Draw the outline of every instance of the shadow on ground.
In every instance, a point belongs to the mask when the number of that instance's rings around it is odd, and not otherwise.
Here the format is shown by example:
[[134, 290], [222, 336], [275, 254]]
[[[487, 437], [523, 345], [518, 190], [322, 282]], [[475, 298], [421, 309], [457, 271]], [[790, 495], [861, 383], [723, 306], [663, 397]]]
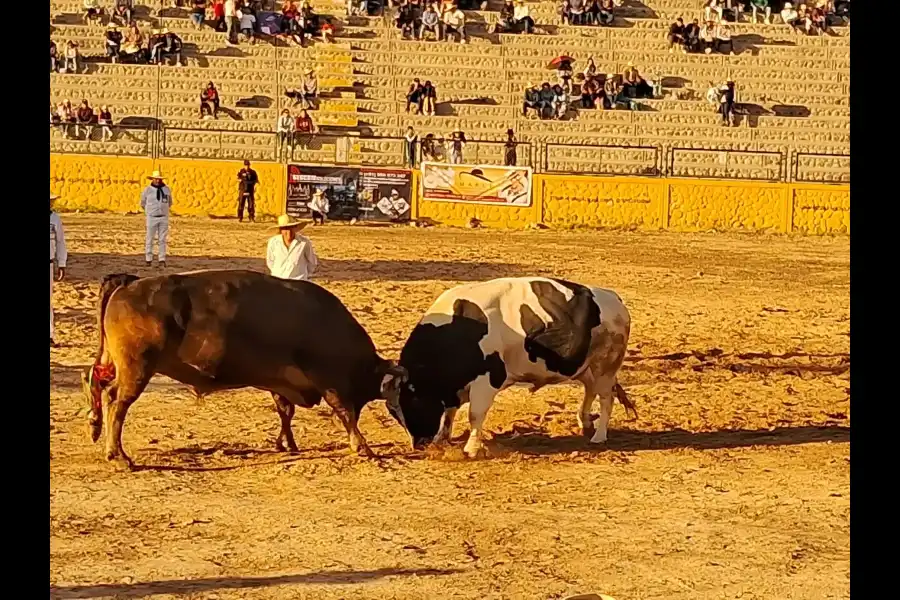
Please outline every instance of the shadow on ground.
[[50, 600], [60, 600], [107, 597], [126, 598], [142, 598], [160, 594], [189, 594], [209, 592], [217, 590], [259, 589], [277, 586], [296, 585], [328, 585], [357, 584], [390, 577], [421, 576], [442, 576], [461, 572], [461, 569], [407, 569], [384, 568], [375, 570], [359, 571], [346, 570], [336, 571], [323, 571], [300, 574], [259, 577], [222, 577], [188, 580], [166, 580], [129, 584], [106, 584], [75, 586], [50, 586]]

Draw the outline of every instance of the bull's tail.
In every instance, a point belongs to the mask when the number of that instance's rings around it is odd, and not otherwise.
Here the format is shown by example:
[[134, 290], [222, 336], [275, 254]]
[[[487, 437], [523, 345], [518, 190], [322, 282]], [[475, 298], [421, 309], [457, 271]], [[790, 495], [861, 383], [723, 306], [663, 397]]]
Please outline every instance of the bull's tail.
[[92, 440], [96, 442], [99, 438], [102, 427], [102, 391], [115, 379], [116, 369], [115, 365], [111, 360], [104, 365], [105, 343], [105, 327], [104, 322], [107, 305], [111, 296], [115, 290], [140, 278], [130, 274], [112, 274], [106, 276], [101, 280], [98, 304], [98, 317], [97, 324], [99, 340], [98, 347], [93, 364], [87, 368], [82, 378], [84, 391], [90, 403], [90, 416], [89, 420]]
[[622, 404], [631, 420], [637, 420], [638, 415], [635, 404], [630, 399], [621, 385], [617, 382], [614, 387], [614, 391], [620, 403]]

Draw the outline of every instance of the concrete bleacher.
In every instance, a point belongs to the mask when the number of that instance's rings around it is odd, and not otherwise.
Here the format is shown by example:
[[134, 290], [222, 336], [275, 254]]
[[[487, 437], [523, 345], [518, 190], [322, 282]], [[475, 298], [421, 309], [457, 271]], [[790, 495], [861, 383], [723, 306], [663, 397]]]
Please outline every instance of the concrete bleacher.
[[[665, 35], [670, 22], [680, 15], [687, 20], [701, 15], [701, 0], [664, 0], [628, 1], [619, 9], [613, 28], [561, 25], [554, 1], [530, 3], [539, 31], [533, 35], [492, 35], [487, 32], [498, 16], [499, 1], [490, 0], [490, 11], [467, 12], [472, 43], [402, 41], [390, 17], [344, 17], [344, 0], [313, 1], [315, 12], [332, 15], [338, 26], [336, 44], [311, 43], [307, 48], [260, 43], [226, 47], [224, 33], [192, 29], [185, 10], [151, 11], [139, 6], [138, 17], [144, 27], [168, 27], [184, 39], [187, 67], [109, 64], [103, 57], [103, 26], [80, 23], [81, 1], [51, 0], [51, 36], [59, 44], [75, 39], [87, 59], [87, 74], [51, 74], [51, 101], [88, 99], [94, 107], [109, 104], [117, 123], [136, 124], [159, 121], [165, 126], [165, 152], [169, 156], [275, 159], [273, 132], [278, 112], [291, 104], [283, 91], [297, 85], [305, 68], [317, 68], [323, 98], [312, 118], [327, 131], [307, 150], [295, 150], [295, 161], [333, 161], [339, 136], [353, 135], [348, 160], [379, 164], [400, 163], [403, 148], [398, 139], [408, 125], [442, 138], [458, 127], [474, 140], [501, 140], [508, 128], [540, 150], [519, 159], [560, 171], [643, 173], [658, 159], [652, 148], [661, 148], [684, 175], [770, 177], [787, 166], [774, 166], [772, 153], [796, 154], [806, 172], [823, 181], [844, 181], [850, 176], [844, 160], [830, 156], [849, 154], [849, 80], [850, 44], [849, 27], [834, 28], [832, 36], [802, 37], [782, 24], [732, 23], [735, 56], [668, 53]], [[631, 60], [648, 80], [662, 79], [663, 98], [639, 101], [637, 111], [572, 110], [565, 121], [542, 121], [520, 115], [524, 85], [554, 78], [545, 64], [560, 52], [577, 58], [576, 71], [592, 56], [599, 72], [621, 72]], [[51, 150], [141, 153], [147, 133], [133, 130], [108, 144], [65, 139], [58, 131], [51, 131]], [[707, 89], [731, 77], [737, 82], [739, 104], [744, 110], [736, 128], [725, 127], [704, 97]], [[406, 88], [413, 77], [432, 80], [438, 89], [437, 116], [418, 116], [404, 113]], [[225, 109], [216, 121], [198, 119], [198, 94], [207, 80], [216, 82]], [[486, 162], [501, 161], [502, 145], [470, 144], [466, 158]], [[590, 146], [629, 146], [630, 150], [601, 149]]]

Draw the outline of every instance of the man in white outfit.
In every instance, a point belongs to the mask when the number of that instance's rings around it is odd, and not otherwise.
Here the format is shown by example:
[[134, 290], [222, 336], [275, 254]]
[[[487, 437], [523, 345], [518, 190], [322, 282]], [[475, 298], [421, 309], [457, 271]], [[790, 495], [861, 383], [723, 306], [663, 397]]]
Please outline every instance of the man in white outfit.
[[298, 234], [308, 223], [294, 221], [287, 214], [279, 216], [275, 229], [281, 233], [270, 238], [267, 247], [267, 266], [272, 276], [293, 280], [309, 280], [318, 267], [318, 260], [310, 239]]
[[67, 251], [63, 226], [60, 217], [52, 208], [52, 203], [58, 197], [52, 194], [50, 196], [50, 230], [50, 346], [55, 348], [54, 333], [53, 296], [54, 279], [60, 281], [64, 280], [67, 260]]
[[150, 185], [143, 190], [141, 197], [141, 207], [145, 212], [146, 218], [145, 256], [147, 267], [152, 266], [153, 256], [153, 244], [154, 238], [158, 238], [158, 254], [159, 266], [164, 268], [166, 264], [166, 255], [169, 224], [169, 214], [172, 203], [172, 193], [170, 189], [163, 181], [163, 177], [158, 169], [148, 177], [151, 181]]

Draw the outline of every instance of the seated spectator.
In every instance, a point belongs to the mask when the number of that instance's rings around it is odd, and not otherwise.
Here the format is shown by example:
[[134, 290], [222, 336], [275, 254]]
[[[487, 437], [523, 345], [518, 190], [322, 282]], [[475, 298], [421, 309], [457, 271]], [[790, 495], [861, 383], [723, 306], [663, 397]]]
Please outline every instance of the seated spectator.
[[304, 72], [301, 82], [300, 90], [301, 94], [302, 108], [312, 110], [317, 108], [318, 86], [318, 80], [314, 69], [307, 68]]
[[414, 114], [418, 113], [423, 103], [423, 87], [419, 78], [414, 78], [413, 82], [410, 85], [406, 95], [406, 113], [410, 112], [410, 108], [414, 106]]
[[680, 46], [684, 52], [684, 44], [685, 40], [684, 35], [685, 26], [682, 18], [680, 17], [670, 26], [667, 38], [669, 45], [669, 52], [672, 53], [676, 45]]
[[285, 108], [282, 111], [277, 121], [276, 130], [280, 155], [284, 157], [284, 150], [286, 146], [293, 146], [295, 126], [295, 120], [291, 115], [289, 109]]
[[701, 46], [700, 37], [700, 28], [698, 20], [694, 19], [691, 23], [685, 26], [683, 34], [684, 38], [684, 43], [683, 47], [686, 52], [698, 52]]
[[591, 78], [596, 76], [597, 70], [595, 62], [593, 56], [589, 56], [584, 70], [583, 71], [583, 76], [586, 78]]
[[828, 32], [828, 25], [826, 15], [823, 8], [816, 6], [809, 13], [807, 17], [806, 31], [808, 35], [822, 35]]
[[436, 104], [436, 89], [430, 80], [427, 80], [422, 88], [422, 92], [420, 100], [420, 114], [431, 116], [435, 116]]
[[583, 82], [581, 93], [581, 106], [585, 109], [605, 109], [609, 108], [609, 101], [606, 95], [601, 81], [595, 77], [589, 77]]
[[103, 12], [99, 5], [98, 0], [83, 0], [83, 5], [85, 12], [85, 16], [84, 21], [86, 24], [90, 24], [95, 21], [99, 20]]
[[[82, 63], [81, 56], [76, 43], [71, 40], [67, 42], [64, 57], [63, 67], [60, 72], [77, 73], [82, 70]], [[86, 68], [84, 70], [86, 73]]]
[[795, 30], [799, 30], [802, 25], [799, 18], [799, 14], [793, 7], [792, 2], [785, 2], [782, 10], [780, 14], [783, 23], [790, 26]]
[[838, 19], [845, 24], [849, 24], [850, 20], [850, 0], [833, 0], [833, 8], [832, 12], [835, 18]]
[[460, 43], [468, 43], [465, 28], [465, 15], [454, 2], [442, 16], [442, 21], [444, 25], [444, 35], [446, 39], [451, 39], [451, 36], [457, 36]]
[[736, 126], [735, 111], [736, 92], [734, 81], [728, 80], [720, 98], [720, 103], [719, 112], [722, 117], [722, 125], [725, 126], [729, 125]]
[[140, 30], [136, 22], [132, 22], [125, 37], [125, 42], [121, 49], [121, 53], [132, 62], [138, 62], [142, 54], [143, 35]]
[[428, 32], [432, 33], [435, 39], [438, 40], [442, 38], [441, 31], [441, 23], [440, 16], [437, 11], [434, 3], [429, 3], [422, 14], [420, 27], [418, 32], [417, 39], [424, 39], [425, 33]]
[[524, 91], [524, 96], [522, 112], [523, 117], [527, 117], [529, 108], [530, 109], [534, 110], [539, 116], [541, 108], [540, 101], [540, 96], [538, 88], [529, 82]]
[[586, 9], [584, 0], [566, 0], [566, 7], [564, 15], [564, 21], [571, 25], [585, 25], [585, 11]]
[[200, 95], [200, 119], [207, 118], [217, 119], [220, 103], [219, 93], [213, 82], [209, 82]]
[[437, 162], [440, 160], [440, 150], [433, 133], [430, 133], [425, 136], [421, 142], [422, 161]]
[[467, 142], [465, 135], [461, 130], [456, 129], [451, 133], [450, 144], [450, 164], [461, 164], [464, 162], [463, 157], [463, 150]]
[[165, 35], [163, 34], [161, 29], [152, 29], [148, 40], [149, 64], [156, 64], [159, 59], [159, 54], [165, 43]]
[[296, 117], [294, 129], [295, 133], [294, 143], [302, 149], [308, 149], [316, 132], [316, 128], [306, 109], [302, 109], [299, 116]]
[[101, 138], [104, 142], [113, 140], [114, 136], [111, 127], [113, 123], [111, 112], [106, 105], [102, 105], [98, 114], [97, 122], [101, 129]]
[[133, 0], [116, 0], [111, 18], [115, 18], [121, 26], [127, 26], [132, 22], [134, 9], [133, 4]]
[[604, 85], [605, 94], [610, 103], [610, 108], [615, 109], [619, 104], [623, 104], [630, 109], [630, 100], [624, 95], [624, 87], [616, 74], [608, 73]]
[[163, 46], [159, 53], [159, 60], [161, 61], [170, 56], [174, 58], [176, 65], [181, 66], [185, 65], [182, 57], [183, 43], [180, 37], [176, 34], [163, 28]]
[[730, 27], [725, 22], [718, 24], [715, 30], [715, 48], [718, 53], [734, 55], [734, 50], [731, 31]]
[[614, 20], [614, 8], [615, 6], [613, 0], [594, 0], [589, 10], [592, 24], [603, 26], [610, 26]]
[[513, 21], [515, 6], [513, 0], [504, 0], [504, 3], [501, 7], [499, 12], [498, 21], [493, 24], [490, 30], [490, 33], [511, 33], [513, 30]]
[[107, 27], [107, 30], [105, 35], [106, 49], [107, 56], [112, 63], [116, 63], [118, 60], [123, 37], [114, 23], [110, 22]]
[[76, 112], [71, 105], [70, 100], [65, 100], [64, 102], [59, 104], [57, 108], [57, 112], [64, 135], [67, 139], [73, 137], [72, 132], [77, 130], [77, 119]]
[[514, 10], [512, 24], [515, 32], [523, 32], [527, 34], [533, 33], [534, 26], [535, 24], [533, 19], [530, 15], [530, 9], [524, 0], [516, 0], [516, 4]]
[[409, 39], [416, 36], [416, 26], [413, 5], [407, 0], [401, 0], [401, 4], [398, 8], [395, 19], [396, 27], [400, 30], [402, 39]]
[[196, 29], [200, 30], [204, 22], [206, 14], [207, 0], [192, 0], [193, 7], [190, 15], [190, 19]]
[[554, 113], [556, 97], [556, 93], [555, 92], [548, 82], [544, 82], [541, 86], [539, 93], [538, 112], [540, 118], [543, 119], [550, 118]]
[[723, 9], [719, 4], [718, 0], [707, 0], [704, 9], [704, 19], [707, 23], [711, 21], [717, 23], [721, 21], [723, 17]]
[[54, 41], [50, 39], [50, 72], [57, 72], [59, 63], [58, 58], [57, 47]]
[[558, 120], [562, 120], [568, 111], [569, 105], [569, 95], [565, 87], [557, 85], [553, 87], [554, 98], [552, 102], [553, 117]]
[[84, 99], [76, 112], [77, 121], [76, 132], [76, 137], [80, 136], [83, 129], [85, 132], [85, 140], [89, 140], [92, 136], [94, 125], [94, 113], [87, 100]]
[[58, 113], [58, 108], [55, 110], [51, 104], [50, 109], [50, 116], [49, 123], [51, 127], [55, 127], [59, 128], [61, 121], [60, 117]]
[[715, 44], [715, 37], [716, 27], [714, 21], [708, 21], [701, 27], [699, 37], [700, 43], [700, 47], [704, 53], [709, 54], [711, 53]]
[[240, 10], [240, 32], [244, 37], [245, 41], [255, 44], [256, 40], [256, 33], [255, 35], [257, 18], [253, 11], [245, 7]]
[[334, 43], [335, 28], [330, 18], [325, 18], [321, 28], [321, 38], [323, 43], [329, 44]]
[[622, 78], [626, 96], [630, 98], [653, 98], [653, 88], [640, 74], [637, 68], [629, 61], [625, 70]]
[[771, 23], [771, 14], [772, 10], [770, 5], [769, 0], [749, 0], [752, 11], [752, 16], [751, 21], [756, 24], [757, 20], [757, 15], [758, 11], [764, 11], [765, 17], [764, 21], [766, 25]]

